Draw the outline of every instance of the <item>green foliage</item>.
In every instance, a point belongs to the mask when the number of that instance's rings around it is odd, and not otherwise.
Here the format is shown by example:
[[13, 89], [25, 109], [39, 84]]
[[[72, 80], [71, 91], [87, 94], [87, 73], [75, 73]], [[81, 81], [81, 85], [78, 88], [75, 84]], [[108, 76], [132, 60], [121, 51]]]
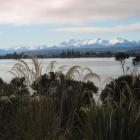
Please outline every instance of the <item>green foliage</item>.
[[140, 56], [139, 55], [137, 56], [132, 59], [133, 71], [134, 74], [137, 73], [138, 70], [137, 69], [140, 64]]
[[129, 57], [129, 55], [128, 54], [123, 52], [120, 52], [116, 54], [115, 58], [117, 61], [121, 61], [125, 59], [128, 59]]
[[136, 64], [140, 63], [140, 56], [137, 56], [132, 59], [134, 60], [132, 60], [134, 65], [138, 65]]
[[[36, 98], [38, 97], [28, 97], [20, 99], [15, 96], [15, 100], [11, 99], [11, 97], [8, 97], [4, 96], [6, 97], [1, 97], [0, 102], [0, 122], [1, 120], [0, 127], [0, 139], [3, 140], [22, 140], [20, 139], [27, 140], [60, 140], [64, 138], [68, 132], [66, 131], [68, 128], [63, 130], [63, 128], [61, 128], [61, 104], [52, 98], [42, 97]], [[17, 106], [17, 103], [19, 103], [19, 106]]]
[[129, 55], [128, 54], [123, 52], [120, 52], [116, 54], [115, 59], [115, 60], [120, 62], [122, 67], [123, 73], [125, 76], [125, 60], [129, 58]]
[[26, 86], [25, 82], [25, 78], [21, 78], [15, 77], [17, 78], [12, 79], [10, 83], [5, 83], [4, 81], [0, 79], [0, 96], [4, 96], [17, 95], [21, 96], [24, 95], [29, 95], [29, 92]]
[[114, 103], [118, 103], [120, 102], [122, 97], [124, 96], [126, 99], [125, 105], [126, 104], [128, 104], [126, 103], [130, 101], [129, 100], [133, 97], [138, 104], [140, 104], [140, 76], [138, 75], [139, 76], [125, 75], [127, 76], [122, 76], [106, 85], [105, 90], [104, 88], [101, 94], [101, 99], [104, 105], [105, 104], [106, 104], [108, 100], [106, 99], [110, 98], [110, 100], [114, 105]]
[[[76, 137], [80, 139], [80, 137], [77, 132], [75, 135], [75, 128], [80, 127], [81, 127], [81, 125], [77, 117], [77, 114], [79, 117], [79, 109], [82, 107], [88, 106], [93, 98], [93, 94], [95, 93], [96, 94], [98, 90], [98, 88], [91, 82], [83, 83], [83, 82], [65, 79], [65, 77], [63, 74], [59, 74], [59, 78], [57, 73], [52, 72], [48, 75], [44, 75], [42, 76], [36, 81], [32, 84], [33, 89], [37, 91], [36, 95], [42, 95], [47, 97], [52, 98], [56, 100], [60, 103], [61, 103], [61, 127], [66, 129], [67, 125], [71, 125], [72, 130], [72, 134], [76, 139]], [[73, 120], [73, 124], [69, 122], [71, 122], [71, 118]]]

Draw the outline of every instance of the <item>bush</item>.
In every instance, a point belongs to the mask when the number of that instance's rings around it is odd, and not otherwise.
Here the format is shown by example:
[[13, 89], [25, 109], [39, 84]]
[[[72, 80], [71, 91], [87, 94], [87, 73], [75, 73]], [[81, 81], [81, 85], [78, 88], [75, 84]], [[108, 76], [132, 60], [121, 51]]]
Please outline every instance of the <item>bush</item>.
[[0, 81], [0, 96], [9, 96], [14, 94], [15, 95], [23, 96], [24, 95], [29, 95], [29, 92], [27, 87], [25, 83], [25, 78], [21, 78], [15, 77], [17, 78], [12, 79], [10, 83], [5, 83], [1, 78]]
[[126, 103], [124, 104], [127, 104], [128, 103], [132, 96], [139, 105], [140, 103], [140, 76], [138, 75], [139, 76], [125, 75], [127, 76], [122, 76], [118, 78], [106, 85], [106, 86], [102, 92], [101, 95], [101, 99], [104, 105], [105, 104], [106, 104], [108, 100], [106, 99], [109, 98], [110, 98], [110, 100], [113, 104], [115, 103], [119, 103], [121, 100], [121, 98], [123, 95], [126, 99]]
[[[59, 104], [61, 104], [61, 127], [65, 129], [68, 126], [66, 125], [71, 125], [73, 136], [78, 139], [79, 138], [80, 140], [80, 137], [77, 132], [76, 134], [75, 131], [76, 131], [75, 128], [78, 128], [82, 126], [77, 118], [77, 114], [79, 118], [79, 109], [82, 107], [88, 106], [93, 98], [93, 94], [95, 93], [96, 94], [98, 90], [98, 88], [91, 82], [84, 83], [84, 82], [77, 81], [65, 79], [65, 76], [62, 74], [58, 77], [56, 73], [51, 72], [50, 75], [44, 75], [42, 76], [36, 81], [32, 84], [33, 89], [37, 91], [36, 95], [42, 95], [51, 98], [53, 98], [59, 102]], [[71, 122], [73, 122], [73, 124], [68, 124]]]

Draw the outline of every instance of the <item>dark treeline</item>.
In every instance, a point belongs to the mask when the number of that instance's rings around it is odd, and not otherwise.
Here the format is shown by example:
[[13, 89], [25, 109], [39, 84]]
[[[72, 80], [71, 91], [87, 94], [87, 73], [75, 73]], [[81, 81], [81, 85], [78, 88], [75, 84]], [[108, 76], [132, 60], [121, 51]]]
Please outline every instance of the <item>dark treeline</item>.
[[[34, 54], [39, 58], [85, 58], [100, 57], [115, 57], [118, 52], [109, 52], [111, 51], [106, 52], [102, 52], [88, 51], [81, 52], [83, 51], [66, 50], [68, 51], [56, 52], [58, 53], [39, 54]], [[30, 58], [30, 54], [26, 53], [14, 53], [12, 54], [0, 55], [0, 59], [22, 59], [20, 58], [24, 59], [28, 59]], [[140, 52], [124, 52], [126, 53], [131, 57], [139, 56], [140, 54]]]
[[24, 58], [28, 58], [26, 57], [28, 56], [23, 53], [18, 54], [20, 53], [14, 53], [12, 54], [0, 55], [0, 59], [20, 59], [24, 57]]
[[64, 51], [59, 54], [59, 57], [64, 58], [73, 58], [88, 57], [111, 57], [114, 55], [110, 52], [100, 52], [88, 51], [84, 52], [76, 51], [70, 50], [72, 51]]

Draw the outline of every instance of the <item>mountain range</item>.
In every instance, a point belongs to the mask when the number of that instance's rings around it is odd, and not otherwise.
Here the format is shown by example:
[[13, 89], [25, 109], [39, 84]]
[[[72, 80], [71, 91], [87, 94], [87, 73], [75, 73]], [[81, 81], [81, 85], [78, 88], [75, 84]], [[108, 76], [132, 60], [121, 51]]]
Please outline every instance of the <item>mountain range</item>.
[[140, 41], [131, 40], [127, 40], [122, 38], [118, 38], [110, 40], [103, 40], [99, 38], [97, 39], [93, 39], [77, 40], [73, 39], [68, 41], [61, 42], [60, 44], [53, 46], [42, 45], [38, 46], [32, 46], [34, 47], [28, 46], [20, 46], [12, 48], [2, 49], [0, 49], [0, 55], [11, 54], [17, 52], [15, 53], [27, 52], [31, 51], [32, 52], [40, 54], [41, 53], [58, 52], [73, 49], [71, 50], [87, 51], [91, 50], [96, 51], [140, 51]]
[[66, 42], [62, 42], [60, 45], [61, 47], [72, 46], [79, 47], [87, 45], [100, 46], [112, 46], [125, 45], [123, 46], [128, 45], [140, 45], [140, 41], [133, 41], [120, 38], [109, 40], [102, 40], [99, 38], [97, 39], [82, 40], [75, 40], [73, 39]]

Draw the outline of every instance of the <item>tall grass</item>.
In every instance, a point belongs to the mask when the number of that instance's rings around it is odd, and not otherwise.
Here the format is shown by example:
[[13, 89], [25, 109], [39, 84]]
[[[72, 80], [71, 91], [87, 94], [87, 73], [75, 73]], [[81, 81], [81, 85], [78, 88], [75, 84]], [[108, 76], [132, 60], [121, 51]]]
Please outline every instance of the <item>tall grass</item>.
[[[9, 115], [9, 120], [13, 125], [6, 127], [13, 130], [13, 132], [8, 132], [9, 137], [13, 137], [14, 140], [19, 139], [30, 140], [28, 139], [35, 140], [56, 140], [54, 139], [61, 140], [70, 140], [81, 139], [80, 131], [82, 125], [79, 114], [79, 109], [89, 104], [91, 98], [93, 93], [98, 91], [98, 88], [94, 86], [93, 82], [86, 83], [86, 81], [94, 77], [99, 78], [99, 76], [91, 71], [88, 67], [83, 69], [78, 66], [74, 66], [69, 69], [65, 76], [60, 71], [65, 67], [63, 66], [58, 69], [59, 73], [54, 70], [55, 66], [55, 62], [51, 62], [47, 68], [47, 73], [49, 70], [49, 74], [42, 75], [41, 67], [42, 67], [41, 62], [33, 55], [32, 61], [33, 67], [29, 66], [24, 60], [19, 60], [13, 67], [11, 73], [18, 77], [13, 80], [12, 79], [12, 83], [16, 84], [18, 79], [22, 79], [24, 76], [26, 86], [34, 87], [37, 93], [33, 95], [23, 96], [16, 96], [17, 100], [16, 103], [18, 103], [17, 108], [11, 110], [13, 103], [11, 101], [9, 96], [5, 96], [6, 98], [2, 104], [2, 106], [7, 106], [7, 101], [11, 103], [7, 107], [13, 115], [12, 118]], [[5, 138], [7, 136], [5, 130], [1, 138]], [[75, 75], [79, 76], [79, 81], [75, 81]], [[9, 114], [5, 112], [7, 115]], [[4, 131], [3, 127], [1, 127]]]
[[26, 82], [27, 85], [31, 85], [33, 81], [38, 80], [40, 78], [42, 71], [42, 61], [39, 61], [37, 57], [34, 55], [30, 55], [32, 63], [32, 66], [34, 67], [29, 66], [27, 62], [21, 59], [17, 60], [17, 63], [12, 67], [11, 71], [8, 71], [16, 77], [22, 78], [23, 77], [25, 78]]
[[[16, 98], [18, 97], [8, 97], [4, 96], [6, 97], [1, 97], [0, 102], [0, 119], [1, 123], [0, 128], [0, 139], [3, 140], [55, 140], [70, 140], [68, 139], [75, 140], [74, 135], [72, 135], [72, 131], [74, 124], [74, 118], [72, 118], [73, 114], [71, 117], [67, 118], [67, 121], [65, 121], [65, 124], [63, 124], [65, 112], [62, 111], [62, 104], [60, 100], [55, 99], [44, 96], [36, 97]], [[75, 113], [75, 111], [72, 112]]]
[[97, 106], [96, 104], [91, 104], [91, 105], [88, 109], [84, 110], [83, 116], [84, 120], [84, 126], [83, 130], [84, 134], [84, 140], [139, 140], [140, 138], [140, 106], [137, 106], [137, 104], [133, 98], [132, 98], [127, 107], [124, 107], [126, 100], [122, 98], [120, 103], [118, 105], [117, 102], [115, 107], [111, 105], [108, 101], [108, 103], [105, 107], [101, 106]]

